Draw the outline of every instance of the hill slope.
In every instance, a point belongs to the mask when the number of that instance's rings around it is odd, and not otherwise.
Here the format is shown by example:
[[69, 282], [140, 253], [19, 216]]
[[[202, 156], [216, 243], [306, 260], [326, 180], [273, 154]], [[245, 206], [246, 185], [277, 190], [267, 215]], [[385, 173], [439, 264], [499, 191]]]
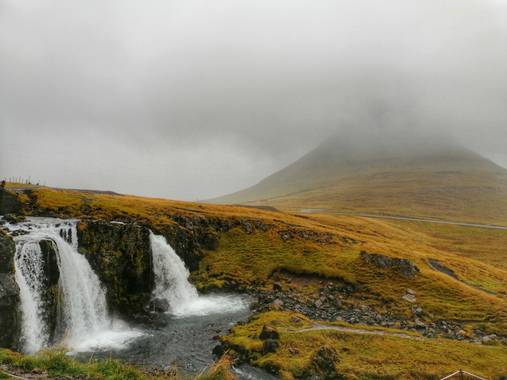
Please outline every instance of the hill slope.
[[445, 218], [455, 220], [507, 224], [507, 170], [475, 153], [460, 146], [439, 142], [411, 143], [386, 139], [378, 141], [374, 145], [355, 140], [330, 140], [287, 167], [275, 173], [248, 189], [213, 200], [218, 203], [266, 204], [288, 210], [307, 208], [329, 209], [335, 211], [384, 213], [394, 215], [404, 215]]
[[[505, 262], [505, 250], [483, 252], [480, 246], [469, 245], [466, 254], [454, 249], [454, 241], [424, 228], [412, 228], [381, 220], [347, 216], [317, 215], [298, 215], [241, 207], [214, 205], [130, 196], [44, 188], [8, 191], [20, 204], [20, 214], [78, 218], [82, 220], [98, 219], [143, 225], [171, 239], [177, 236], [174, 247], [184, 260], [194, 253], [191, 280], [201, 290], [218, 289], [251, 293], [258, 300], [252, 308], [255, 316], [248, 324], [236, 327], [229, 337], [222, 337], [223, 346], [242, 361], [276, 372], [284, 379], [309, 378], [321, 370], [313, 364], [324, 344], [341, 358], [334, 370], [348, 378], [397, 378], [416, 379], [442, 377], [465, 363], [471, 372], [497, 379], [504, 375], [504, 360], [507, 355], [507, 271], [494, 261], [474, 259], [478, 251], [487, 256], [501, 254]], [[279, 333], [279, 342], [266, 351], [259, 336], [264, 324], [276, 327]], [[494, 248], [505, 240], [495, 235], [488, 235], [484, 241], [495, 240]], [[462, 241], [458, 227], [452, 226], [457, 241]], [[452, 360], [442, 360], [443, 349], [450, 355]]]

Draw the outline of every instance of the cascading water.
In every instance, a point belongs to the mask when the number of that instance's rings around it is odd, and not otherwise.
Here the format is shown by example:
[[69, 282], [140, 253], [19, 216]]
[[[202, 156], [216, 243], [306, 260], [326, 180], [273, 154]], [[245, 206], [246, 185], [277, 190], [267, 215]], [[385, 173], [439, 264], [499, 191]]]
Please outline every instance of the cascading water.
[[126, 328], [121, 322], [112, 320], [108, 314], [105, 293], [97, 276], [93, 271], [85, 257], [76, 250], [78, 246], [76, 221], [64, 221], [56, 219], [46, 219], [38, 220], [34, 217], [30, 222], [8, 227], [12, 230], [24, 231], [14, 238], [16, 244], [15, 267], [15, 275], [20, 291], [23, 324], [22, 331], [22, 343], [25, 351], [34, 352], [51, 344], [51, 332], [45, 319], [46, 307], [44, 299], [45, 286], [42, 253], [40, 245], [41, 240], [48, 240], [54, 243], [59, 273], [59, 288], [62, 293], [58, 325], [60, 326], [60, 337], [65, 345], [76, 350], [86, 350], [103, 346], [112, 346], [117, 347], [131, 338], [139, 336], [138, 332]]
[[163, 236], [157, 235], [150, 232], [150, 238], [153, 260], [153, 267], [155, 278], [155, 288], [153, 292], [153, 299], [161, 301], [166, 301], [169, 305], [171, 314], [180, 317], [206, 315], [217, 313], [234, 312], [244, 309], [249, 305], [241, 298], [236, 296], [221, 295], [201, 296], [200, 297], [195, 287], [188, 281], [189, 272], [184, 263], [167, 242]]
[[155, 279], [155, 288], [153, 294], [156, 299], [167, 300], [173, 309], [178, 310], [183, 305], [195, 301], [198, 297], [198, 293], [194, 286], [191, 285], [188, 280], [189, 272], [183, 262], [166, 241], [165, 237], [155, 235], [151, 232], [150, 237], [153, 261], [153, 267]]

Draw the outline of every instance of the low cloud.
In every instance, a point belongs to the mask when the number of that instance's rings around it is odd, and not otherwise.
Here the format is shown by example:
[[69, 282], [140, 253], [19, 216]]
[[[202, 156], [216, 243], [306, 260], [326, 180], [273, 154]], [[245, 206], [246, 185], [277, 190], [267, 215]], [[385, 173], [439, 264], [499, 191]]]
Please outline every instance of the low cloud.
[[54, 185], [105, 189], [186, 199], [201, 199], [237, 190], [251, 184], [303, 154], [331, 134], [353, 134], [369, 139], [374, 131], [402, 131], [407, 134], [441, 134], [453, 138], [503, 163], [507, 138], [507, 76], [503, 75], [507, 64], [507, 5], [500, 1], [445, 1], [397, 0], [381, 3], [375, 0], [325, 1], [157, 1], [89, 1], [77, 3], [57, 1], [0, 0], [0, 176], [30, 176]]

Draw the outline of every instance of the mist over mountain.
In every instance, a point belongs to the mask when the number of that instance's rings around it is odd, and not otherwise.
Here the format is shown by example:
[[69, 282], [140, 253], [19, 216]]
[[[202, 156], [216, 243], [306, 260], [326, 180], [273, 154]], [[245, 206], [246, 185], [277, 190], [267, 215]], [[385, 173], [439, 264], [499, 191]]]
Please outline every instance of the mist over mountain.
[[266, 204], [297, 211], [308, 208], [355, 212], [371, 212], [432, 217], [444, 217], [456, 220], [478, 220], [492, 222], [507, 222], [507, 170], [452, 140], [438, 135], [413, 135], [383, 131], [373, 136], [363, 136], [359, 134], [335, 135], [295, 162], [247, 189], [213, 200], [220, 203]]

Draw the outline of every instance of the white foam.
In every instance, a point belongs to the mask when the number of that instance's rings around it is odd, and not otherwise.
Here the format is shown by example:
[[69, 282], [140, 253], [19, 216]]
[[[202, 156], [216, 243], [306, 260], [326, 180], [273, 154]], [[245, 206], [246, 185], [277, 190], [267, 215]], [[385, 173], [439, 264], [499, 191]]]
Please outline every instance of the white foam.
[[238, 296], [226, 295], [212, 295], [208, 296], [199, 296], [198, 298], [179, 305], [175, 308], [170, 309], [172, 314], [177, 317], [202, 316], [214, 314], [238, 312], [245, 309], [249, 306], [247, 301]]
[[127, 348], [132, 341], [144, 335], [144, 333], [138, 330], [126, 328], [120, 329], [116, 329], [107, 329], [96, 331], [92, 334], [86, 337], [82, 337], [80, 340], [72, 340], [68, 342], [68, 346], [72, 351], [69, 353], [73, 354], [81, 352], [90, 352], [114, 350], [121, 350]]

